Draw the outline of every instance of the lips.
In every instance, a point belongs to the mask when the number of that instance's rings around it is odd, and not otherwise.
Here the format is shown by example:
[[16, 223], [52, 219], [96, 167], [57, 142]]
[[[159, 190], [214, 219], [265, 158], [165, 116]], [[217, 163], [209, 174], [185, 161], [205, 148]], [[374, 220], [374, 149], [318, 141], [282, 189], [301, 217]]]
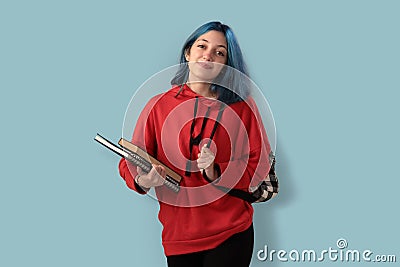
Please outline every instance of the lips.
[[198, 64], [198, 65], [205, 69], [211, 69], [213, 68], [213, 64], [211, 63], [201, 61], [196, 63]]

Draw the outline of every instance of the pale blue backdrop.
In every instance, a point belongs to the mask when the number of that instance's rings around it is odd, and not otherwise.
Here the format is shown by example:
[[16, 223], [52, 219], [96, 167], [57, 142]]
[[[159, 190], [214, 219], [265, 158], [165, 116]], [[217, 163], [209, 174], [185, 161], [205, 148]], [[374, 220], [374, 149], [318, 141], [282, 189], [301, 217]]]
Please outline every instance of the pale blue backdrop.
[[[98, 131], [116, 141], [121, 136], [123, 117], [133, 92], [150, 76], [166, 67], [177, 63], [180, 47], [188, 35], [197, 27], [210, 20], [220, 20], [233, 28], [241, 44], [254, 81], [260, 86], [269, 102], [276, 120], [277, 132], [277, 170], [280, 176], [281, 191], [279, 196], [270, 203], [255, 205], [256, 243], [252, 266], [306, 266], [312, 263], [269, 261], [258, 261], [256, 253], [265, 246], [276, 250], [335, 249], [338, 238], [346, 238], [349, 249], [370, 250], [377, 254], [394, 254], [399, 258], [398, 226], [400, 222], [396, 211], [398, 207], [400, 130], [398, 122], [400, 89], [399, 1], [342, 0], [336, 1], [199, 1], [3, 1], [0, 5], [1, 168], [0, 201], [0, 266], [166, 266], [160, 239], [161, 227], [157, 219], [158, 203], [147, 197], [140, 196], [126, 188], [117, 171], [118, 158], [92, 141]], [[342, 265], [341, 261], [326, 260], [319, 264]]]

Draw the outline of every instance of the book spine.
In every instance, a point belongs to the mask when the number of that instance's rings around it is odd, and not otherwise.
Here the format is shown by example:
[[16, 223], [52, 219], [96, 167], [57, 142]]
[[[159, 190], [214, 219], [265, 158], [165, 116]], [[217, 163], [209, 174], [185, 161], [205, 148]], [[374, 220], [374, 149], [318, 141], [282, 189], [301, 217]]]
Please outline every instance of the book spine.
[[170, 189], [177, 193], [178, 193], [180, 189], [179, 185], [176, 185], [176, 184], [169, 181], [170, 180], [165, 179], [164, 181], [164, 185], [168, 187]]
[[127, 159], [135, 165], [140, 167], [143, 171], [147, 173], [150, 172], [150, 171], [152, 167], [151, 163], [147, 161], [138, 155], [129, 151], [125, 150], [124, 150], [128, 155]]

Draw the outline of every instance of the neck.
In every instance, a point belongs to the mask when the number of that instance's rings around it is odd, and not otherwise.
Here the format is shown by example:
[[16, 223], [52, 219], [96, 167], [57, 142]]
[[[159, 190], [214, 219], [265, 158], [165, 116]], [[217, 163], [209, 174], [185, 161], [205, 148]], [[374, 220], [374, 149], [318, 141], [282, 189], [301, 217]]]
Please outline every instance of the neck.
[[192, 82], [188, 81], [187, 84], [193, 91], [202, 96], [211, 98], [215, 98], [215, 94], [210, 90], [210, 83], [196, 82]]

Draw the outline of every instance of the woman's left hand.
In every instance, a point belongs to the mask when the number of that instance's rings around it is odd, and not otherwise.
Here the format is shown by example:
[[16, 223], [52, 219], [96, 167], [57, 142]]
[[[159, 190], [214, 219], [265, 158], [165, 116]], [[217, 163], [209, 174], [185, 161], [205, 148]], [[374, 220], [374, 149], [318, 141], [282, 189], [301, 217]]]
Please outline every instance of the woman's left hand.
[[198, 154], [197, 165], [200, 170], [204, 170], [206, 174], [209, 179], [214, 180], [217, 178], [215, 174], [214, 165], [215, 155], [209, 148], [208, 149], [206, 143], [201, 149], [201, 153]]

